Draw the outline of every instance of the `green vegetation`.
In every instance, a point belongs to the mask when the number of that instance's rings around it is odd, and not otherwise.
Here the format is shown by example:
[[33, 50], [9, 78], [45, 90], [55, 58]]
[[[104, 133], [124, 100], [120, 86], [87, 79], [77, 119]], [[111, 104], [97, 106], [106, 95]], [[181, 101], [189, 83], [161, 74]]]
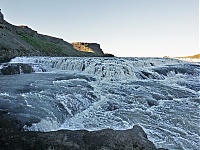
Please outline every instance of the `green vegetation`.
[[62, 56], [92, 56], [94, 55], [90, 54], [92, 52], [86, 52], [77, 50], [72, 47], [70, 47], [66, 45], [64, 45], [64, 47], [61, 46], [51, 42], [43, 40], [40, 38], [36, 36], [33, 36], [23, 32], [17, 32], [17, 33], [21, 38], [32, 46], [36, 49], [43, 53], [45, 53], [45, 55]]
[[35, 48], [42, 52], [44, 52], [48, 54], [62, 54], [63, 52], [62, 53], [62, 48], [59, 46], [53, 43], [48, 42], [43, 40], [38, 37], [35, 37], [30, 35], [26, 33], [21, 32], [17, 32], [19, 36], [20, 34], [21, 38], [31, 45]]

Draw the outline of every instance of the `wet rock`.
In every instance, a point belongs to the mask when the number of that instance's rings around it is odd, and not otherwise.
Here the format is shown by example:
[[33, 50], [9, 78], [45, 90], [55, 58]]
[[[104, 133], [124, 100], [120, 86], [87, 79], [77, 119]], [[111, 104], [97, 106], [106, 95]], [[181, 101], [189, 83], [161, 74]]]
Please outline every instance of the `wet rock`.
[[15, 64], [3, 64], [2, 68], [0, 70], [0, 74], [5, 75], [12, 75], [17, 74], [30, 73], [34, 72], [33, 68], [29, 65], [27, 64], [17, 63]]
[[[106, 129], [97, 131], [75, 130], [62, 130], [50, 132], [23, 131], [24, 125], [29, 125], [25, 123], [12, 116], [6, 111], [0, 111], [0, 150], [12, 150], [16, 149], [25, 150], [34, 150], [38, 149], [47, 150], [51, 149], [58, 150], [158, 150], [152, 142], [148, 140], [148, 138], [142, 127], [138, 126], [139, 125], [134, 125], [132, 129], [122, 130], [118, 130]], [[159, 148], [159, 150], [167, 150], [165, 149]]]
[[159, 102], [157, 100], [153, 99], [147, 99], [147, 102], [150, 107], [159, 105]]
[[141, 127], [136, 124], [132, 129], [126, 130], [114, 130], [108, 129], [97, 131], [91, 131], [91, 132], [84, 130], [73, 131], [67, 130], [63, 130], [52, 132], [24, 132], [5, 130], [0, 129], [2, 134], [0, 136], [0, 146], [2, 150], [17, 149], [25, 149], [29, 150], [36, 149], [41, 149], [48, 150], [46, 149], [63, 150], [65, 149], [70, 150], [126, 150], [157, 150], [153, 143], [147, 139], [147, 136]]
[[108, 101], [107, 104], [108, 105], [106, 109], [108, 111], [113, 111], [117, 109], [119, 109], [119, 107], [117, 103], [112, 102]]

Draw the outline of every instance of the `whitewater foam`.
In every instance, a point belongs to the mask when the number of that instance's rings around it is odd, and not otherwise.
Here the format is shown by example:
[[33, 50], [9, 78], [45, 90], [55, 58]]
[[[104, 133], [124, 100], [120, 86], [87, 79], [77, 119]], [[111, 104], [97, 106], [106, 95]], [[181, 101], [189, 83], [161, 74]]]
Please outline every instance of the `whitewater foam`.
[[[32, 117], [36, 117], [35, 121], [31, 127], [24, 127], [28, 130], [35, 131], [52, 131], [62, 129], [68, 129], [75, 130], [79, 129], [98, 130], [108, 128], [124, 130], [130, 128], [135, 124], [142, 126], [150, 139], [155, 143], [157, 147], [163, 147], [171, 149], [193, 149], [195, 150], [199, 148], [198, 142], [199, 132], [199, 107], [200, 85], [199, 81], [200, 69], [200, 65], [175, 59], [153, 58], [85, 58], [43, 57], [17, 57], [10, 62], [13, 63], [27, 63], [36, 68], [34, 74], [15, 76], [10, 76], [6, 78], [1, 77], [1, 87], [5, 87], [12, 84], [16, 85], [8, 88], [1, 88], [1, 93], [8, 93], [7, 98], [11, 98], [9, 95], [15, 96], [12, 99], [16, 106], [11, 109], [14, 114], [28, 113]], [[11, 108], [7, 105], [2, 108]], [[23, 79], [23, 83], [17, 81]], [[5, 95], [0, 95], [0, 97], [5, 97]], [[41, 70], [46, 71], [44, 74]]]

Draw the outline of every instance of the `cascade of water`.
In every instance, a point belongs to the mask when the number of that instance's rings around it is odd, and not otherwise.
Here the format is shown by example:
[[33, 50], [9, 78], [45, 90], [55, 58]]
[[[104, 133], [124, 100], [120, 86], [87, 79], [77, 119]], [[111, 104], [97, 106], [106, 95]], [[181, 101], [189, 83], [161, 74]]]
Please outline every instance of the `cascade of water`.
[[36, 72], [39, 71], [58, 71], [79, 72], [83, 72], [83, 73], [97, 76], [100, 78], [109, 77], [113, 79], [125, 79], [129, 78], [134, 79], [146, 79], [150, 78], [155, 79], [163, 79], [163, 75], [159, 75], [160, 73], [153, 70], [151, 69], [156, 67], [161, 66], [160, 67], [166, 64], [168, 65], [177, 64], [181, 62], [180, 60], [174, 59], [164, 58], [166, 59], [160, 58], [77, 58], [79, 57], [75, 58], [49, 57], [17, 57], [13, 59], [12, 58], [11, 63], [28, 63], [32, 65]]
[[[200, 70], [200, 65], [175, 59], [163, 58], [101, 58], [41, 57], [16, 57], [18, 58], [12, 59], [10, 63], [28, 63], [34, 68], [36, 73], [16, 76], [1, 77], [0, 95], [1, 109], [9, 109], [11, 113], [24, 119], [34, 118], [34, 123], [31, 127], [26, 126], [26, 130], [49, 131], [61, 129], [70, 129], [74, 130], [78, 129], [97, 130], [106, 128], [119, 129], [125, 129], [129, 128], [135, 124], [139, 124], [144, 128], [151, 140], [155, 142], [157, 146], [172, 149], [198, 149], [199, 125], [199, 98], [200, 84], [199, 80]], [[49, 73], [37, 73], [45, 71]], [[7, 88], [8, 84], [13, 86]]]

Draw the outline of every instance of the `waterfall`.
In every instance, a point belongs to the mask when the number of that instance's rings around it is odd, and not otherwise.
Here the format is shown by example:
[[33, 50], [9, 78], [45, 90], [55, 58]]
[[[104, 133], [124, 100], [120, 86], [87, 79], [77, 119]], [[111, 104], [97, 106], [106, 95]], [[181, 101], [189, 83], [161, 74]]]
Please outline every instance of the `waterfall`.
[[151, 140], [159, 147], [163, 147], [171, 149], [198, 149], [199, 131], [199, 106], [200, 84], [199, 75], [200, 77], [200, 67], [199, 63], [189, 62], [176, 59], [166, 58], [131, 58], [77, 57], [17, 57], [8, 62], [13, 65], [18, 64], [27, 64], [33, 68], [34, 72], [27, 74], [13, 75], [7, 76], [1, 75], [0, 82], [0, 109], [8, 111], [10, 115], [17, 117], [21, 121], [27, 122], [28, 125], [23, 128], [32, 131], [50, 131], [62, 129], [80, 130], [78, 129], [97, 130], [108, 128], [117, 129], [127, 129], [132, 127], [133, 125], [138, 124], [143, 127]]
[[[83, 57], [85, 58], [75, 57], [21, 57], [17, 57], [13, 59], [12, 59], [10, 63], [27, 63], [32, 65], [32, 66], [35, 70], [35, 72], [40, 72], [45, 70], [47, 72], [52, 72], [50, 71], [58, 72], [56, 71], [73, 72], [75, 73], [80, 72], [86, 74], [93, 75], [101, 79], [109, 78], [109, 80], [138, 79], [164, 79], [164, 74], [159, 72], [156, 68], [160, 67], [161, 69], [165, 66], [165, 74], [170, 73], [170, 69], [169, 72], [165, 65], [174, 65], [184, 62], [177, 59], [163, 58], [91, 58]], [[173, 71], [172, 69], [171, 72]]]

